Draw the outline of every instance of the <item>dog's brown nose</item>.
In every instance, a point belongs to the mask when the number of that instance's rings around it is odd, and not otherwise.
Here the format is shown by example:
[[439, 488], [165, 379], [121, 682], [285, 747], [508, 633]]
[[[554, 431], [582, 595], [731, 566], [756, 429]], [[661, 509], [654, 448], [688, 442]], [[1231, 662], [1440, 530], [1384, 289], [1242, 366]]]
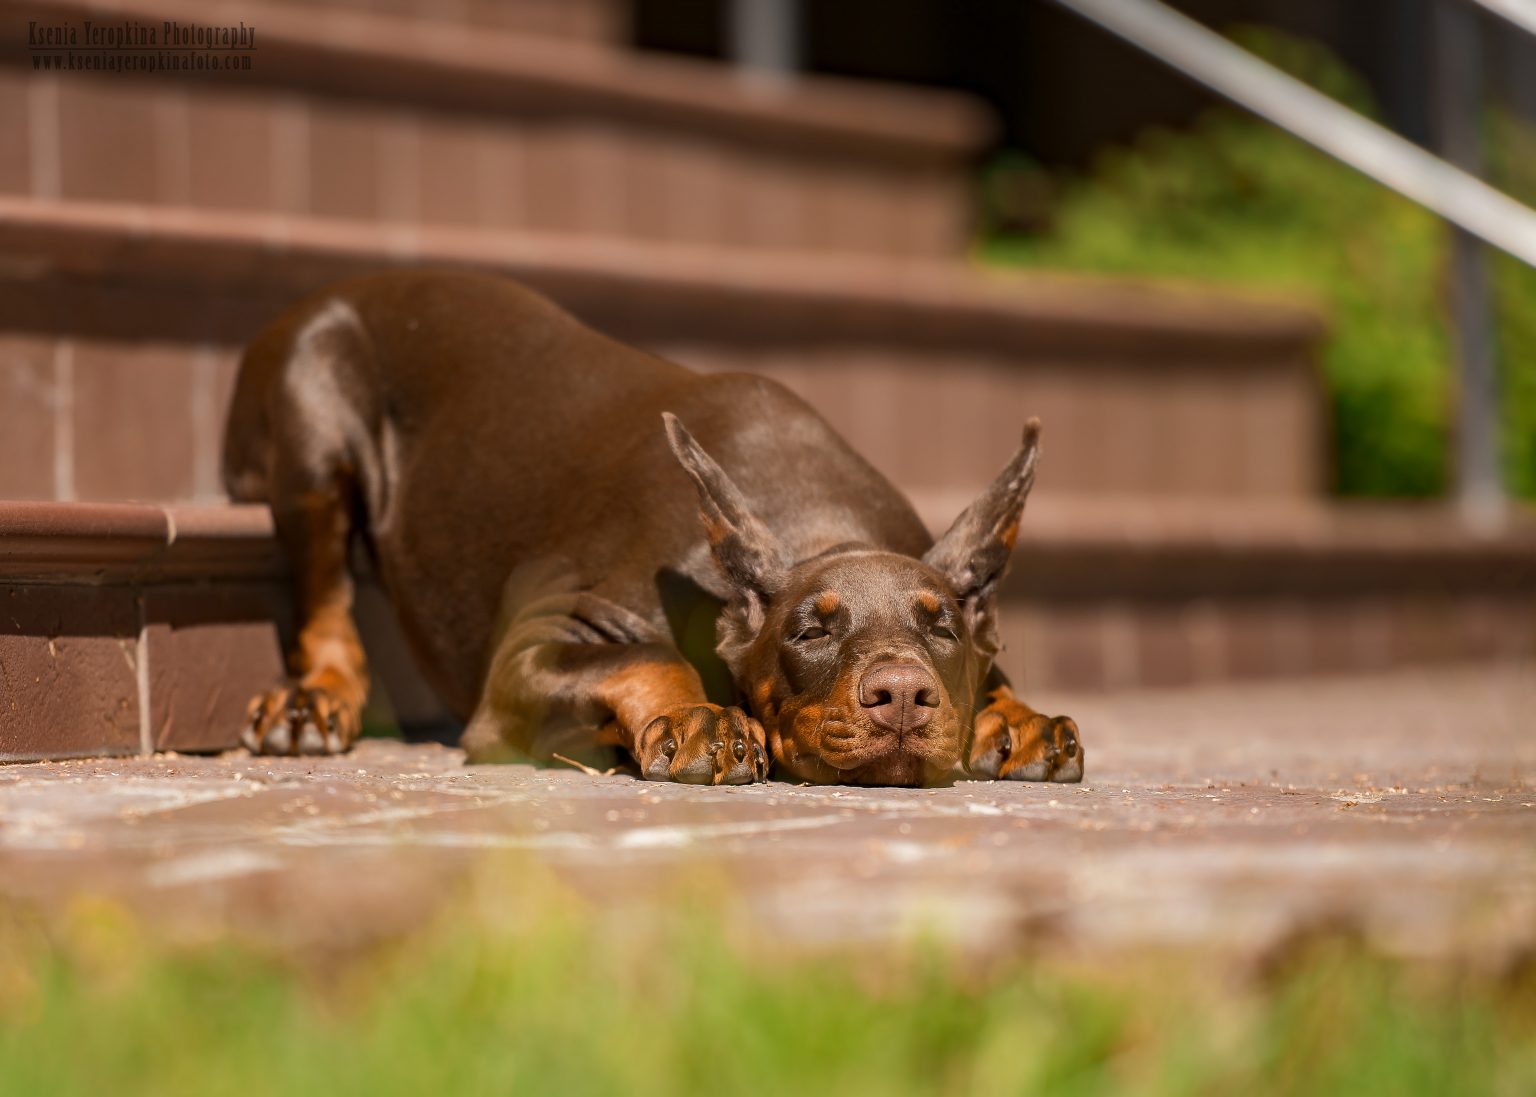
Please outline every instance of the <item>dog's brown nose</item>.
[[930, 673], [921, 665], [913, 662], [884, 662], [871, 667], [861, 678], [859, 689], [861, 705], [877, 725], [899, 734], [918, 730], [928, 723], [932, 713], [939, 703], [937, 686]]

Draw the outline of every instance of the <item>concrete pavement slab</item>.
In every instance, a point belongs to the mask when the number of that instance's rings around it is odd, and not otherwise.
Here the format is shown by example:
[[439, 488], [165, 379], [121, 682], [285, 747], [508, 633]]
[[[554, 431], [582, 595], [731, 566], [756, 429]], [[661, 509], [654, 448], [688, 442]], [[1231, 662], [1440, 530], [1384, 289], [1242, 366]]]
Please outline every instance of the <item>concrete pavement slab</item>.
[[1081, 785], [963, 782], [946, 789], [862, 789], [769, 785], [705, 789], [522, 765], [465, 767], [457, 750], [370, 739], [342, 758], [302, 759], [176, 755], [0, 767], [0, 895], [53, 908], [87, 892], [115, 895], [175, 929], [229, 928], [321, 948], [395, 933], [430, 915], [472, 871], [549, 871], [601, 907], [675, 903], [679, 878], [708, 878], [780, 946], [841, 949], [923, 931], [983, 954], [1046, 947], [1095, 953], [1163, 946], [1254, 953], [1309, 925], [1345, 923], [1392, 952], [1509, 957], [1536, 948], [1536, 667], [1496, 666], [1036, 700], [1078, 719], [1088, 746], [1088, 779]]

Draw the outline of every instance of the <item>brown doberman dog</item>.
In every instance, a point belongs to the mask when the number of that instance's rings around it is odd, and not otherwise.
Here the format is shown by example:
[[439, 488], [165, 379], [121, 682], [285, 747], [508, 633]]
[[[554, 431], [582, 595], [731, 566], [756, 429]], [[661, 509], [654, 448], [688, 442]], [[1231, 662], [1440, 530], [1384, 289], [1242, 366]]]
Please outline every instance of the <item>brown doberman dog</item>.
[[698, 374], [595, 333], [542, 297], [509, 281], [471, 273], [394, 273], [346, 282], [300, 303], [258, 337], [243, 356], [223, 455], [226, 484], [233, 499], [268, 503], [294, 575], [300, 628], [289, 658], [293, 681], [254, 700], [244, 742], [257, 753], [312, 754], [346, 751], [358, 734], [369, 678], [352, 612], [351, 541], [362, 541], [426, 679], [465, 726], [462, 742], [470, 759], [602, 757], [621, 747], [647, 779], [742, 784], [777, 774], [804, 782], [915, 785], [969, 777], [1080, 781], [1085, 753], [1073, 721], [1040, 715], [1015, 696], [997, 669], [996, 599], [1034, 475], [1039, 427], [1031, 421], [1009, 466], [935, 544], [905, 498], [795, 395], [761, 376]]

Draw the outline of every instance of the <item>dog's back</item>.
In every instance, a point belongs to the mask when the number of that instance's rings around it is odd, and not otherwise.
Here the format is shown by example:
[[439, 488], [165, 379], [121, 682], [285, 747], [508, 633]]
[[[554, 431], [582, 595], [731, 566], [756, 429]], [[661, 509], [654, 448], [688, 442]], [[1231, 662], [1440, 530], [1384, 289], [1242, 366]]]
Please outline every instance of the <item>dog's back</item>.
[[384, 275], [347, 282], [301, 303], [254, 340], [243, 361], [226, 434], [225, 481], [233, 498], [271, 503], [280, 527], [309, 491], [339, 478], [408, 638], [424, 670], [452, 710], [465, 717], [476, 702], [503, 588], [514, 568], [557, 562], [578, 586], [616, 600], [663, 629], [668, 623], [658, 586], [669, 575], [706, 593], [718, 585], [697, 520], [697, 499], [662, 436], [662, 411], [680, 414], [735, 478], [760, 515], [793, 531], [793, 549], [802, 556], [852, 540], [919, 554], [930, 541], [908, 503], [810, 408], [775, 382], [748, 375], [700, 375], [592, 332], [541, 296], [503, 279], [471, 274], [425, 272]]

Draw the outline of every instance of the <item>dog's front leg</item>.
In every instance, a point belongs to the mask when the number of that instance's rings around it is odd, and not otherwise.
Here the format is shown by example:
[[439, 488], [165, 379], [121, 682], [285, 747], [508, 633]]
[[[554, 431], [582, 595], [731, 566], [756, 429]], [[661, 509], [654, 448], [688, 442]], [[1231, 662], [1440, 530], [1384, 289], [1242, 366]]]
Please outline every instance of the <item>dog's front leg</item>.
[[764, 728], [740, 709], [708, 703], [698, 673], [668, 641], [640, 636], [616, 640], [611, 623], [614, 607], [603, 606], [611, 619], [594, 629], [591, 613], [526, 616], [504, 635], [495, 654], [478, 707], [461, 740], [470, 762], [503, 760], [519, 756], [545, 760], [557, 754], [589, 755], [600, 746], [618, 746], [632, 756], [644, 778], [702, 784], [743, 784], [767, 779], [768, 765]]
[[969, 748], [966, 753], [965, 768], [969, 776], [982, 779], [1070, 782], [1082, 781], [1084, 770], [1084, 751], [1079, 730], [1070, 716], [1045, 717], [1016, 696], [1002, 675], [995, 673], [987, 683], [986, 704], [976, 714]]

